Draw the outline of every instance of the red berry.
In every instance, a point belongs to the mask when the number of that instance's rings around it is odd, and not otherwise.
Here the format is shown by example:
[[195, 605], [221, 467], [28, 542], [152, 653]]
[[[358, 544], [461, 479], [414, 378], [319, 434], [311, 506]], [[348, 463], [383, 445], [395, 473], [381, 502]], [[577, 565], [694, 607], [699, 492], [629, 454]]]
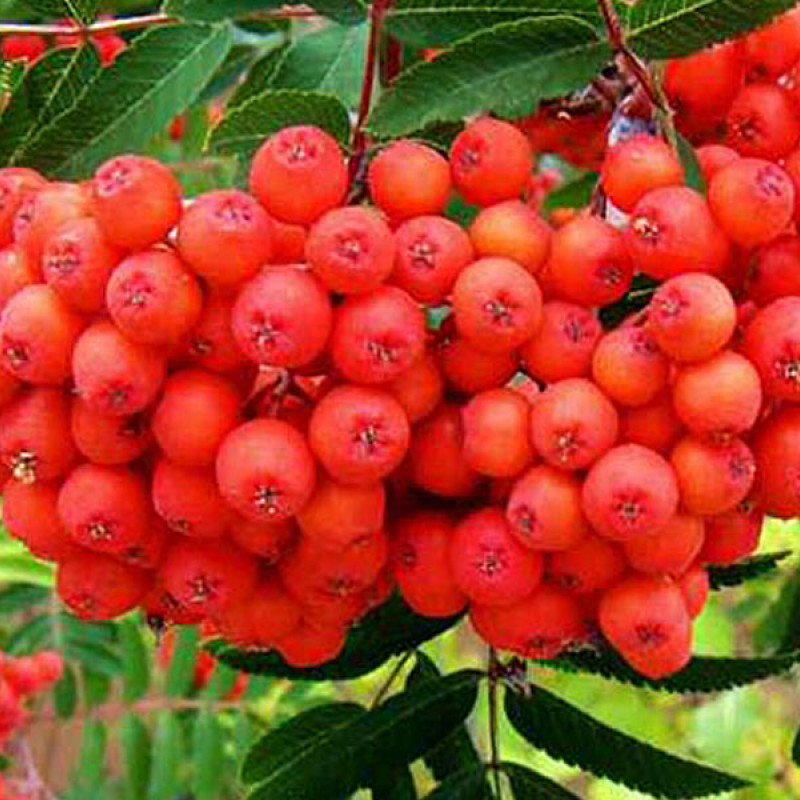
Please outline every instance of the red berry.
[[457, 585], [471, 601], [480, 605], [502, 606], [515, 604], [531, 594], [541, 581], [543, 573], [543, 560], [541, 555], [522, 545], [515, 537], [501, 510], [496, 508], [485, 508], [469, 515], [457, 527], [450, 541], [450, 558], [452, 573]]
[[306, 259], [314, 273], [331, 292], [356, 294], [373, 291], [379, 287], [392, 271], [395, 257], [395, 241], [391, 230], [379, 214], [369, 208], [361, 206], [349, 206], [327, 212], [310, 230], [305, 248]]
[[272, 253], [272, 224], [268, 214], [251, 195], [237, 190], [218, 190], [199, 195], [185, 211], [178, 226], [177, 235], [178, 252], [185, 263], [198, 274], [214, 285], [231, 286], [253, 277], [270, 260]]
[[72, 370], [77, 393], [87, 405], [100, 413], [117, 416], [128, 416], [141, 411], [153, 402], [161, 388], [166, 368], [166, 359], [162, 353], [147, 346], [130, 342], [109, 322], [100, 321], [87, 328], [76, 343], [72, 358]]
[[408, 448], [410, 433], [409, 423], [401, 405], [389, 393], [372, 388], [347, 385], [335, 388], [323, 397], [314, 409], [309, 426], [309, 442], [314, 454], [329, 473], [344, 483], [361, 486], [375, 483], [393, 471], [403, 459]]
[[283, 129], [269, 138], [256, 153], [250, 170], [250, 189], [269, 213], [284, 222], [305, 225], [312, 223], [327, 211], [343, 203], [348, 185], [348, 174], [342, 153], [335, 139], [315, 126], [296, 126]]
[[[764, 520], [764, 512], [749, 500], [744, 500], [733, 510], [706, 519], [706, 536], [699, 558], [702, 563], [719, 564], [730, 564], [754, 553], [759, 547]], [[759, 448], [756, 444], [755, 454], [758, 460]]]
[[677, 511], [679, 499], [678, 481], [674, 470], [662, 456], [639, 445], [625, 444], [612, 449], [597, 461], [589, 472], [583, 487], [583, 508], [593, 528], [602, 535], [612, 540], [627, 541], [658, 534], [666, 526]]
[[517, 199], [526, 186], [533, 166], [531, 148], [525, 136], [511, 124], [491, 118], [482, 118], [467, 125], [466, 129], [455, 138], [450, 153], [450, 162], [453, 180], [456, 188], [466, 201], [485, 206], [506, 200]]
[[71, 429], [73, 438], [78, 449], [85, 458], [97, 464], [116, 465], [128, 463], [137, 459], [149, 449], [153, 440], [149, 419], [143, 414], [136, 414], [128, 416], [113, 416], [99, 413], [80, 398], [74, 398], [71, 410]]
[[95, 174], [92, 186], [94, 200], [93, 211], [108, 241], [113, 245], [131, 251], [140, 251], [161, 241], [178, 222], [181, 215], [181, 189], [177, 180], [167, 167], [154, 159], [137, 155], [121, 155], [111, 159], [99, 167]]
[[228, 434], [220, 446], [216, 461], [217, 479], [221, 494], [232, 507], [247, 518], [257, 521], [278, 521], [294, 515], [306, 504], [312, 493], [315, 481], [315, 467], [312, 455], [303, 436], [287, 423], [276, 419], [257, 419], [241, 425]]
[[370, 195], [374, 203], [393, 220], [403, 220], [427, 214], [438, 214], [442, 212], [449, 198], [451, 187], [450, 169], [447, 161], [433, 149], [423, 144], [406, 140], [401, 140], [392, 143], [380, 151], [370, 164], [368, 174]]
[[705, 525], [702, 517], [678, 513], [656, 535], [639, 538], [626, 542], [624, 546], [627, 559], [636, 570], [646, 573], [660, 573], [678, 576], [686, 572], [694, 561], [702, 547], [705, 535]]
[[607, 588], [618, 581], [629, 568], [622, 547], [598, 535], [590, 534], [569, 549], [556, 552], [551, 555], [547, 568], [547, 573], [551, 580], [572, 592], [581, 595], [587, 595]]
[[768, 515], [786, 519], [800, 516], [800, 408], [785, 408], [772, 416], [758, 429], [753, 443], [757, 480], [755, 494], [759, 507]]
[[743, 156], [777, 161], [789, 155], [800, 139], [800, 120], [791, 93], [776, 84], [766, 83], [752, 83], [742, 88], [730, 106], [726, 118], [727, 137], [725, 142]]

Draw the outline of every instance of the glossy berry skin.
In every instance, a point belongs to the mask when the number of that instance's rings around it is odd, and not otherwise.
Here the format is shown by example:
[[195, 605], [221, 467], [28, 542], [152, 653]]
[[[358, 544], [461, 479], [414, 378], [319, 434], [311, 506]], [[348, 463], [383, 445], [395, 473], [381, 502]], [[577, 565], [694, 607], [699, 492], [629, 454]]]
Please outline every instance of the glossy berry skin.
[[84, 322], [50, 287], [40, 284], [35, 284], [23, 288], [7, 302], [0, 315], [0, 365], [12, 375], [20, 380], [35, 384], [56, 385], [63, 383], [69, 376], [69, 363], [77, 340], [84, 326]]
[[181, 215], [181, 191], [179, 183], [166, 166], [151, 158], [135, 155], [122, 155], [111, 159], [99, 167], [92, 182], [93, 202], [93, 212], [100, 225], [107, 240], [114, 246], [131, 251], [140, 251], [161, 241], [177, 223]]
[[221, 373], [231, 372], [247, 364], [247, 360], [237, 343], [232, 330], [231, 321], [232, 311], [236, 297], [222, 292], [212, 292], [205, 295], [203, 309], [197, 323], [184, 340], [186, 358], [195, 366]]
[[779, 299], [760, 310], [747, 327], [742, 344], [742, 352], [755, 366], [761, 378], [764, 394], [768, 397], [795, 402], [800, 398], [800, 325], [800, 298], [791, 296]]
[[372, 291], [378, 288], [393, 270], [395, 255], [395, 241], [390, 228], [376, 211], [361, 206], [349, 206], [328, 211], [310, 230], [305, 247], [306, 259], [314, 273], [330, 291], [338, 293], [357, 294]]
[[755, 495], [760, 508], [768, 515], [784, 519], [792, 518], [800, 514], [800, 487], [798, 487], [798, 466], [800, 462], [798, 446], [800, 439], [800, 410], [796, 408], [784, 408], [766, 421], [757, 431], [753, 444], [757, 474]]
[[222, 442], [216, 458], [216, 470], [219, 489], [225, 500], [239, 513], [252, 520], [276, 522], [296, 514], [310, 498], [316, 478], [313, 458], [304, 438], [288, 423], [275, 419], [257, 419], [243, 424], [231, 431]]
[[726, 116], [727, 135], [725, 143], [744, 156], [777, 161], [788, 156], [797, 145], [800, 138], [800, 121], [797, 117], [796, 106], [789, 92], [780, 86], [764, 82], [749, 84], [742, 89], [733, 101]]
[[462, 411], [464, 430], [464, 458], [467, 464], [478, 473], [492, 477], [513, 477], [529, 466], [535, 456], [528, 435], [530, 424], [530, 403], [519, 394], [509, 389], [501, 388], [487, 391], [474, 396]]
[[779, 298], [794, 295], [800, 295], [800, 237], [792, 235], [782, 235], [756, 250], [751, 259], [748, 286], [748, 297], [761, 307]]
[[648, 193], [636, 204], [624, 234], [627, 249], [638, 269], [651, 277], [661, 280], [690, 271], [717, 273], [723, 269], [730, 255], [730, 245], [712, 216], [706, 199], [691, 188], [680, 186], [660, 188]]
[[[722, 514], [706, 518], [706, 536], [699, 558], [703, 564], [730, 564], [752, 554], [758, 549], [764, 522], [764, 513], [751, 500], [744, 500], [733, 510]], [[755, 458], [759, 458], [759, 449], [756, 445]]]
[[409, 295], [396, 287], [384, 286], [374, 292], [349, 298], [337, 309], [330, 344], [330, 350], [334, 364], [346, 379], [355, 383], [374, 384], [386, 383], [397, 378], [423, 355], [425, 347], [425, 316]]
[[98, 412], [114, 416], [128, 416], [141, 411], [154, 401], [162, 385], [166, 370], [166, 359], [162, 353], [145, 345], [131, 343], [109, 322], [98, 322], [85, 330], [76, 344], [72, 358], [72, 371], [78, 395], [90, 406]]
[[42, 258], [42, 270], [45, 280], [68, 305], [80, 312], [98, 312], [103, 308], [107, 282], [113, 270], [121, 260], [121, 253], [106, 242], [98, 223], [90, 216], [67, 222], [59, 228], [45, 242]]
[[406, 221], [395, 230], [396, 254], [390, 282], [404, 290], [419, 302], [436, 303], [444, 301], [450, 293], [459, 274], [474, 259], [474, 251], [470, 239], [461, 227], [452, 221], [440, 216], [420, 216]]
[[385, 387], [395, 398], [403, 408], [409, 420], [413, 424], [427, 417], [439, 406], [444, 394], [444, 379], [432, 355], [426, 354], [392, 382]]
[[550, 252], [552, 233], [547, 223], [526, 203], [516, 200], [508, 200], [482, 209], [475, 218], [469, 228], [469, 235], [478, 257], [501, 257], [510, 259], [518, 263], [533, 275], [538, 275], [543, 268]]
[[117, 266], [111, 275], [106, 288], [106, 304], [111, 318], [127, 338], [136, 343], [158, 346], [177, 344], [199, 321], [202, 308], [202, 292], [196, 279], [175, 255], [169, 251], [153, 249], [130, 256]]
[[769, 242], [786, 229], [793, 217], [795, 204], [795, 190], [790, 176], [777, 164], [757, 158], [740, 158], [720, 170], [714, 177], [709, 188], [709, 203], [715, 219], [729, 237], [739, 245], [749, 248]]
[[83, 550], [60, 563], [57, 572], [57, 590], [60, 597], [73, 614], [84, 620], [109, 620], [120, 616], [136, 607], [144, 598], [151, 585], [151, 575], [146, 571], [125, 565], [113, 557], [104, 554]]
[[582, 507], [580, 481], [571, 474], [547, 465], [533, 466], [513, 485], [506, 510], [506, 517], [519, 541], [535, 550], [550, 551], [561, 551], [573, 548], [590, 532]]
[[688, 570], [701, 550], [705, 537], [705, 524], [701, 517], [677, 513], [656, 536], [639, 538], [625, 543], [624, 547], [627, 559], [633, 568], [644, 573], [680, 576]]
[[323, 350], [330, 334], [333, 316], [329, 297], [323, 286], [315, 276], [296, 266], [275, 266], [266, 268], [241, 288], [231, 312], [231, 327], [235, 341], [241, 351], [253, 362], [279, 367], [299, 367], [312, 362]]
[[450, 542], [455, 532], [455, 524], [448, 514], [441, 512], [430, 512], [422, 511], [399, 520], [395, 527], [392, 543], [392, 568], [404, 599], [417, 614], [435, 618], [452, 616], [462, 611], [467, 603], [467, 598], [455, 581], [450, 568]]
[[800, 59], [800, 14], [795, 9], [778, 17], [769, 24], [749, 34], [743, 41], [743, 54], [750, 78], [778, 78]]
[[542, 295], [538, 284], [534, 278], [515, 262], [500, 258], [486, 258], [478, 260], [462, 271], [457, 280], [453, 292], [453, 310], [458, 331], [476, 347], [490, 353], [498, 353], [513, 350], [534, 336], [542, 323]]
[[419, 216], [440, 214], [448, 201], [451, 189], [450, 168], [446, 159], [427, 145], [401, 139], [381, 150], [371, 162], [367, 176], [371, 199], [390, 219], [399, 221]]
[[583, 487], [583, 508], [593, 528], [602, 535], [614, 541], [627, 541], [658, 534], [670, 520], [677, 510], [679, 498], [678, 482], [674, 471], [669, 462], [655, 452], [634, 444], [625, 444], [612, 449], [592, 466]]
[[467, 497], [474, 491], [479, 482], [480, 475], [467, 463], [464, 451], [464, 428], [462, 410], [454, 404], [444, 403], [420, 425], [413, 430], [409, 454], [411, 478], [414, 485], [432, 494], [444, 497]]
[[553, 236], [550, 255], [543, 274], [544, 285], [561, 298], [589, 306], [602, 306], [619, 300], [628, 290], [632, 281], [634, 266], [625, 245], [623, 236], [618, 230], [599, 218], [586, 216], [576, 218], [559, 229]]
[[456, 336], [441, 343], [436, 351], [437, 362], [448, 386], [459, 392], [470, 394], [504, 385], [514, 374], [517, 368], [518, 359], [515, 351], [496, 353], [489, 353], [477, 348], [465, 338]]
[[553, 582], [578, 595], [587, 595], [606, 589], [618, 581], [629, 568], [623, 549], [618, 545], [596, 534], [589, 534], [571, 548], [551, 553], [547, 567], [547, 575]]
[[402, 406], [387, 392], [367, 387], [345, 385], [332, 390], [317, 405], [312, 415], [308, 432], [311, 449], [328, 472], [341, 482], [354, 485], [368, 485], [380, 480], [396, 468], [405, 456], [409, 444], [410, 427]]
[[457, 527], [450, 544], [450, 563], [453, 576], [457, 584], [472, 602], [482, 605], [498, 606], [511, 605], [524, 599], [539, 585], [543, 574], [543, 560], [541, 555], [523, 546], [514, 537], [501, 509], [485, 508], [466, 517]]
[[600, 604], [599, 617], [601, 630], [626, 661], [643, 674], [654, 679], [665, 677], [678, 671], [687, 664], [691, 656], [691, 628], [689, 614], [680, 588], [669, 579], [655, 576], [631, 576], [604, 593]]
[[545, 461], [555, 467], [568, 470], [586, 469], [613, 446], [618, 436], [619, 421], [617, 412], [610, 400], [592, 382], [577, 377], [551, 385], [534, 404], [531, 414], [531, 434], [534, 447]]
[[[285, 128], [268, 139], [257, 152], [253, 160], [250, 173], [250, 189], [269, 213], [282, 222], [308, 226], [329, 210], [343, 204], [348, 184], [347, 169], [339, 146], [332, 136], [313, 126], [295, 126]], [[300, 186], [304, 187], [303, 192], [296, 189]]]
[[521, 348], [520, 355], [527, 371], [531, 376], [547, 383], [552, 383], [569, 378], [584, 377], [590, 372], [593, 353], [602, 333], [600, 323], [589, 309], [581, 305], [559, 301], [550, 301], [543, 305], [543, 320], [538, 332]]
[[606, 153], [601, 175], [601, 183], [608, 197], [613, 204], [624, 211], [631, 211], [639, 200], [648, 192], [660, 187], [680, 185], [684, 182], [684, 174], [679, 160], [668, 144], [659, 138], [646, 134], [637, 134], [614, 145]]
[[542, 584], [527, 597], [515, 604], [499, 606], [483, 605], [473, 605], [470, 610], [470, 619], [474, 628], [485, 641], [495, 647], [514, 652], [525, 658], [536, 659], [553, 659], [568, 647], [586, 639], [588, 635], [580, 606], [574, 596], [558, 587]]
[[668, 280], [657, 289], [650, 303], [648, 317], [648, 330], [662, 351], [673, 360], [681, 362], [696, 362], [705, 360], [721, 350], [728, 344], [734, 332], [736, 324], [736, 306], [729, 291], [722, 282], [711, 276], [700, 273], [689, 273]]
[[484, 206], [510, 199], [517, 199], [527, 185], [532, 166], [532, 154], [530, 145], [524, 135], [511, 124], [490, 118], [482, 118], [471, 123], [454, 140], [450, 153], [450, 162], [454, 186], [466, 201]]
[[212, 466], [219, 446], [228, 433], [237, 425], [242, 398], [236, 386], [218, 375], [200, 370], [184, 370], [172, 374], [165, 383], [164, 392], [153, 416], [152, 427], [155, 438], [166, 457], [179, 464], [192, 467]]
[[218, 190], [201, 195], [184, 211], [177, 229], [177, 247], [182, 260], [199, 275], [216, 286], [233, 286], [252, 277], [269, 262], [272, 255], [272, 224], [268, 214], [250, 194], [236, 190]]

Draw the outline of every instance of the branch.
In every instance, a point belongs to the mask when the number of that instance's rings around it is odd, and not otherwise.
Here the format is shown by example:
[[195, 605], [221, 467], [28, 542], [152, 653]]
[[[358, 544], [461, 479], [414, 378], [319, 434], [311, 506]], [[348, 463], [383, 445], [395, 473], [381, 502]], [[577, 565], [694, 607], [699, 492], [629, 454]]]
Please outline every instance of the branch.
[[642, 87], [650, 103], [658, 110], [664, 111], [663, 101], [653, 83], [652, 77], [647, 67], [630, 48], [627, 43], [624, 30], [611, 0], [597, 0], [605, 25], [610, 45], [615, 55], [619, 56], [632, 75]]

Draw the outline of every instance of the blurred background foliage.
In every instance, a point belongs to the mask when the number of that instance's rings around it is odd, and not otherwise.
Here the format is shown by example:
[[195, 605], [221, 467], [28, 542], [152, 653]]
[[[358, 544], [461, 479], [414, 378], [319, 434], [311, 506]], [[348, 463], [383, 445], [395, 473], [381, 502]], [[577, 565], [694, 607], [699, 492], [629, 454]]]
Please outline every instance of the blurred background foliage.
[[[23, 749], [8, 767], [18, 773], [35, 763], [42, 781], [64, 800], [227, 800], [239, 797], [236, 778], [244, 753], [259, 734], [304, 709], [331, 699], [355, 699], [368, 704], [392, 668], [391, 664], [362, 679], [346, 683], [300, 683], [251, 677], [246, 684], [230, 669], [202, 658], [199, 632], [189, 629], [162, 641], [138, 615], [113, 623], [83, 624], [64, 612], [53, 595], [51, 567], [35, 560], [3, 533], [0, 537], [0, 651], [23, 655], [51, 647], [63, 652], [69, 667], [52, 696], [34, 710]], [[658, 746], [723, 767], [730, 766], [759, 785], [724, 797], [737, 800], [796, 800], [800, 795], [800, 776], [791, 761], [792, 742], [800, 717], [800, 694], [795, 677], [776, 679], [702, 699], [631, 688], [583, 675], [558, 674], [533, 666], [537, 681], [600, 719]], [[303, 21], [256, 19], [234, 26], [234, 45], [215, 77], [194, 104], [151, 142], [147, 151], [173, 165], [189, 195], [239, 182], [236, 157], [209, 153], [205, 149], [209, 132], [245, 71], [256, 63], [265, 75], [282, 56], [280, 71], [271, 73], [274, 86], [299, 85], [330, 90], [354, 104], [360, 87], [365, 26], [318, 28]], [[790, 649], [800, 644], [800, 557], [792, 554], [776, 571], [742, 587], [715, 594], [697, 626], [696, 652], [708, 655], [741, 655]], [[500, 742], [503, 756], [541, 770], [588, 800], [635, 800], [646, 797], [607, 781], [593, 778], [536, 752], [506, 725]], [[444, 671], [485, 663], [485, 649], [464, 624], [424, 648]], [[556, 159], [548, 158], [547, 168], [557, 167], [571, 183], [559, 193], [558, 205], [582, 205], [593, 182]], [[792, 549], [800, 532], [797, 524], [770, 523], [761, 548], [765, 553]], [[469, 725], [480, 750], [488, 752], [487, 702], [484, 696]], [[19, 0], [0, 0], [0, 20], [38, 20], [30, 5]], [[102, 4], [112, 15], [158, 11], [157, 4], [119, 0]], [[328, 53], [324, 75], [309, 69], [308, 48], [316, 55]], [[415, 767], [415, 779], [422, 793], [436, 784], [422, 767]]]

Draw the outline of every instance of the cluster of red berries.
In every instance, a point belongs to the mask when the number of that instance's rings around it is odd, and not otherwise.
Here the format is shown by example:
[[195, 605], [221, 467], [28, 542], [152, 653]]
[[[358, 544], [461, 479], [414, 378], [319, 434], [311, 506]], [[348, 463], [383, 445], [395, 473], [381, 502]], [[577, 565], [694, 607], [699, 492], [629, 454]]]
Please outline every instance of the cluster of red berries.
[[[658, 138], [637, 136], [608, 152], [601, 182], [612, 203], [631, 214], [623, 230], [585, 213], [555, 231], [520, 198], [530, 184], [533, 151], [526, 137], [512, 124], [484, 117], [467, 125], [445, 158], [426, 145], [403, 139], [381, 149], [368, 166], [369, 205], [347, 205], [348, 165], [336, 141], [317, 127], [288, 127], [266, 140], [251, 163], [250, 192], [212, 191], [185, 204], [171, 171], [152, 159], [130, 155], [112, 158], [85, 184], [51, 183], [27, 169], [0, 170], [0, 459], [9, 471], [2, 509], [6, 527], [37, 555], [56, 561], [60, 596], [81, 618], [111, 618], [140, 605], [154, 617], [181, 624], [206, 623], [240, 646], [276, 649], [294, 666], [322, 663], [341, 652], [350, 625], [398, 586], [408, 604], [421, 615], [450, 616], [466, 610], [487, 643], [532, 657], [548, 658], [601, 632], [635, 668], [652, 677], [675, 672], [691, 657], [691, 622], [708, 595], [705, 564], [734, 561], [757, 547], [763, 514], [800, 516], [800, 316], [797, 261], [773, 250], [794, 227], [795, 193], [790, 177], [776, 162], [738, 157], [713, 176], [708, 200], [685, 185], [676, 156]], [[626, 296], [637, 271], [664, 281], [646, 311], [604, 334], [595, 311]], [[443, 215], [453, 192], [481, 209], [467, 231]]]
[[[27, 719], [26, 704], [36, 695], [51, 689], [61, 678], [64, 666], [61, 655], [54, 651], [41, 651], [31, 656], [17, 658], [0, 653], [0, 751], [5, 746], [16, 732], [25, 725]], [[26, 792], [20, 792], [0, 775], [0, 800], [26, 800]]]
[[[80, 47], [86, 40], [76, 20], [66, 18], [56, 23], [64, 29], [64, 33], [55, 35], [50, 42], [46, 37], [36, 33], [10, 34], [0, 39], [0, 55], [5, 61], [20, 60], [33, 63], [46, 53], [52, 47], [59, 49]], [[88, 38], [94, 46], [103, 65], [110, 65], [127, 46], [125, 40], [115, 32], [93, 34]]]
[[48, 690], [61, 678], [63, 671], [63, 660], [56, 651], [41, 651], [31, 656], [17, 658], [0, 653], [0, 749], [4, 746], [15, 732], [24, 725], [26, 718], [25, 704], [35, 695]]

